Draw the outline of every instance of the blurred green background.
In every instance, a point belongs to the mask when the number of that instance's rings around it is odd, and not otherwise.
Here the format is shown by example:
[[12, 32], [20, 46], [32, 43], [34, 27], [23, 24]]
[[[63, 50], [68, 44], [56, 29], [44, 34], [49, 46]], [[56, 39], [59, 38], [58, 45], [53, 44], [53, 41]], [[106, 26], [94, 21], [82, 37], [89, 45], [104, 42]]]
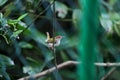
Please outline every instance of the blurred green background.
[[[46, 36], [46, 32], [49, 32], [52, 38], [53, 30], [53, 0], [0, 0], [0, 80], [15, 80], [24, 77], [24, 76], [33, 75], [54, 66], [54, 56], [52, 52], [47, 46], [45, 42]], [[56, 47], [56, 56], [57, 64], [64, 63], [62, 62], [68, 61], [72, 61], [70, 60], [77, 61], [78, 59], [79, 54], [78, 45], [80, 41], [81, 41], [79, 37], [81, 32], [80, 28], [81, 24], [81, 15], [82, 11], [80, 7], [83, 6], [78, 4], [78, 0], [56, 0], [55, 4], [56, 12], [55, 31], [55, 35], [60, 35], [64, 36], [59, 47]], [[99, 9], [99, 22], [100, 26], [99, 27], [97, 36], [98, 38], [98, 44], [96, 47], [96, 54], [97, 52], [96, 62], [119, 62], [120, 60], [120, 6], [120, 1], [118, 0], [99, 0], [100, 4]], [[77, 69], [76, 65], [71, 65], [59, 70], [59, 73], [57, 74], [52, 73], [38, 79], [36, 80], [56, 80], [54, 76], [60, 76], [64, 80], [78, 80]], [[107, 74], [113, 67], [96, 67], [97, 71], [96, 77], [97, 79], [95, 80], [100, 80], [104, 77], [103, 76]], [[104, 80], [120, 80], [120, 68], [116, 66], [116, 70], [107, 78]]]

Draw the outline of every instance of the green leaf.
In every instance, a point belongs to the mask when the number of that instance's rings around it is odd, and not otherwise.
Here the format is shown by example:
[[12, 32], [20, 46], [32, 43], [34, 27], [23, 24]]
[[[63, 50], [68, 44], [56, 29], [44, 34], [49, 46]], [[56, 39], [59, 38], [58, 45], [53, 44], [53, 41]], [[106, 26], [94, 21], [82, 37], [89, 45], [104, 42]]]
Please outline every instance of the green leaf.
[[[9, 75], [6, 71], [6, 70], [1, 68], [0, 70], [0, 74], [0, 80], [11, 80]], [[1, 79], [1, 78], [3, 78], [5, 79]]]
[[4, 5], [8, 0], [0, 0], [0, 6]]
[[0, 19], [2, 19], [3, 18], [3, 14], [1, 12], [0, 14]]
[[61, 51], [61, 56], [64, 61], [70, 60], [68, 58], [68, 57], [65, 52]]
[[55, 0], [45, 0], [51, 3]]
[[11, 39], [12, 37], [17, 38], [18, 36], [23, 30], [18, 30], [12, 33], [14, 34], [11, 35]]
[[46, 45], [45, 40], [46, 39], [45, 35], [44, 35], [38, 31], [38, 30], [34, 28], [30, 28], [30, 30], [29, 28], [30, 34], [27, 35], [32, 38], [34, 40], [39, 43], [43, 43], [41, 44]]
[[25, 66], [23, 67], [23, 71], [24, 73], [28, 73], [29, 75], [33, 75], [39, 72], [40, 72], [40, 66], [36, 65], [37, 66], [33, 65], [35, 66]]
[[7, 24], [7, 20], [5, 18], [1, 18], [0, 21], [0, 25], [2, 26], [6, 26]]
[[30, 66], [26, 66], [24, 67], [23, 68], [23, 73], [27, 73], [31, 75], [35, 74], [35, 73], [34, 69], [36, 69]]
[[40, 61], [38, 61], [30, 57], [25, 58], [28, 60], [30, 64], [34, 65], [35, 64], [39, 65], [40, 63]]
[[27, 57], [27, 59], [29, 63], [29, 65], [28, 66], [24, 66], [23, 68], [23, 72], [26, 73], [31, 74], [29, 75], [33, 75], [39, 72], [43, 69], [44, 66], [40, 64], [40, 62], [30, 57]]
[[20, 42], [19, 45], [21, 48], [26, 48], [30, 49], [34, 47], [29, 43], [22, 41], [24, 42]]
[[16, 24], [20, 21], [16, 20], [10, 20], [12, 19], [6, 21], [8, 22], [6, 23], [11, 24]]
[[116, 20], [120, 20], [120, 15], [118, 13], [114, 12], [113, 12], [111, 13], [110, 14], [110, 19], [114, 21]]
[[117, 0], [110, 0], [109, 3], [110, 5], [114, 5]]
[[4, 15], [7, 19], [9, 15], [9, 19], [11, 14], [13, 15], [14, 14], [13, 11], [16, 7], [17, 6], [13, 3], [15, 2], [9, 1], [9, 3], [5, 5], [4, 9], [5, 9]]
[[28, 13], [26, 13], [22, 15], [17, 19], [19, 21], [28, 15]]
[[24, 22], [20, 21], [17, 23], [18, 28], [21, 28], [22, 30], [26, 28], [27, 26]]
[[114, 31], [118, 34], [116, 35], [120, 36], [120, 21], [116, 22], [115, 21], [114, 27]]
[[[27, 27], [26, 23], [25, 23], [21, 21], [20, 20], [17, 24], [17, 29], [22, 30], [23, 30]], [[24, 35], [30, 35], [30, 33], [31, 33], [29, 29], [26, 29], [24, 33]]]
[[[56, 5], [55, 6], [56, 12], [58, 12], [58, 17], [63, 18], [65, 18], [68, 12], [68, 7], [64, 4], [60, 2], [56, 1], [55, 2]], [[52, 11], [53, 9], [53, 4], [51, 7]]]
[[72, 17], [72, 21], [75, 27], [79, 26], [78, 25], [79, 22], [80, 24], [81, 12], [79, 9], [74, 9], [73, 12]]
[[106, 31], [106, 32], [111, 33], [113, 32], [113, 24], [111, 18], [110, 20], [111, 16], [107, 14], [102, 14], [100, 20], [100, 22], [102, 26]]
[[3, 60], [2, 61], [2, 62], [0, 61], [0, 65], [0, 66], [4, 66], [1, 64], [3, 63], [7, 66], [11, 66], [14, 65], [13, 59], [12, 61], [11, 58], [8, 57], [4, 55], [0, 54], [0, 58], [2, 58], [0, 60]]
[[[44, 45], [46, 45], [45, 40], [46, 39], [45, 35], [44, 35], [36, 29], [34, 28], [30, 28], [28, 29], [24, 32], [24, 36], [25, 35], [31, 38], [36, 41], [36, 42], [41, 43]], [[22, 30], [26, 28], [26, 24], [22, 23], [24, 22], [21, 23], [22, 22], [18, 23], [18, 28], [22, 29]], [[23, 25], [22, 26], [22, 24], [23, 24]], [[25, 26], [24, 27], [24, 25], [25, 25]]]

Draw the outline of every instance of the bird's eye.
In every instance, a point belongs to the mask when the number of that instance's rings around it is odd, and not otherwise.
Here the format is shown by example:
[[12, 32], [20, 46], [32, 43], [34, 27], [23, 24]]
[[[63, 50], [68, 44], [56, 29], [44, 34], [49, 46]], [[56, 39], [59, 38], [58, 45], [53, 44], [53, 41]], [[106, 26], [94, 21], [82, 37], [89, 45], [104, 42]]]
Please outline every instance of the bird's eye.
[[54, 43], [56, 44], [58, 42], [55, 41]]

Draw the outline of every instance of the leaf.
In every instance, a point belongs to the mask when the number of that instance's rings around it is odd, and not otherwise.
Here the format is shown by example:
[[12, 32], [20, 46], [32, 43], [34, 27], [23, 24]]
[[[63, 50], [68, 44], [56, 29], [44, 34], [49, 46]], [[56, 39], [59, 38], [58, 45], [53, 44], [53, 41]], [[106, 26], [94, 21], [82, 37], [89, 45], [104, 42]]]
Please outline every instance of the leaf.
[[6, 21], [8, 22], [6, 23], [11, 24], [16, 24], [20, 21], [16, 20], [10, 20], [12, 19]]
[[23, 68], [23, 73], [27, 73], [31, 75], [35, 74], [35, 73], [34, 69], [36, 69], [30, 66], [26, 66], [24, 67]]
[[0, 26], [1, 24], [0, 28], [2, 26], [6, 26], [7, 24], [7, 20], [4, 18], [2, 13], [0, 13]]
[[26, 28], [27, 26], [24, 22], [20, 21], [19, 21], [17, 25], [19, 29], [20, 27], [22, 30]]
[[80, 24], [81, 12], [79, 9], [74, 9], [73, 12], [72, 17], [72, 21], [75, 27], [76, 26], [77, 28], [78, 24], [79, 22]]
[[45, 0], [51, 3], [55, 0]]
[[8, 0], [0, 0], [0, 6], [4, 5]]
[[41, 44], [46, 45], [45, 40], [45, 36], [36, 29], [35, 28], [31, 28], [29, 29], [30, 33], [30, 34], [27, 35], [32, 38], [34, 40], [39, 43], [43, 43]]
[[2, 26], [6, 26], [7, 24], [7, 20], [5, 18], [1, 18], [0, 21], [0, 25]]
[[11, 35], [11, 39], [12, 37], [17, 38], [18, 36], [23, 30], [18, 30], [12, 33], [14, 34]]
[[40, 62], [30, 57], [27, 57], [27, 59], [29, 63], [29, 65], [28, 66], [24, 66], [23, 68], [23, 72], [26, 73], [31, 74], [29, 75], [33, 75], [39, 72], [43, 69], [43, 65], [40, 64]]
[[114, 5], [117, 0], [110, 0], [109, 3], [110, 5]]
[[[0, 80], [11, 80], [9, 75], [6, 71], [6, 69], [2, 69], [1, 67], [0, 72]], [[2, 79], [3, 78], [5, 79]]]
[[34, 47], [29, 43], [25, 42], [20, 42], [19, 45], [21, 48], [26, 48], [30, 49]]
[[28, 13], [26, 13], [22, 15], [17, 19], [19, 21], [28, 15]]
[[3, 14], [1, 12], [0, 14], [0, 19], [2, 19], [3, 18]]
[[[8, 57], [4, 55], [0, 54], [0, 66], [3, 66], [4, 63], [6, 66], [10, 66], [14, 65], [13, 59], [12, 61], [11, 58]], [[2, 63], [3, 63], [3, 64], [2, 65]]]
[[114, 12], [113, 12], [111, 13], [110, 14], [110, 19], [114, 21], [116, 20], [120, 20], [120, 15], [118, 13]]
[[120, 36], [120, 21], [116, 22], [115, 21], [114, 27], [114, 31], [118, 34], [116, 35]]
[[24, 66], [23, 69], [23, 73], [28, 73], [29, 75], [33, 75], [41, 71], [41, 70], [40, 66], [36, 65], [32, 66], [31, 65], [29, 66]]
[[[57, 1], [55, 1], [55, 5], [56, 3], [55, 8], [57, 13], [58, 11], [58, 17], [63, 18], [65, 18], [68, 12], [68, 7], [62, 3]], [[52, 11], [53, 9], [53, 4], [51, 7]]]
[[[25, 23], [21, 21], [20, 20], [17, 24], [17, 29], [22, 30], [23, 30], [27, 27], [26, 23]], [[24, 33], [26, 35], [30, 35], [30, 33], [31, 33], [29, 29], [26, 29]]]
[[118, 14], [120, 10], [120, 6], [119, 3], [120, 5], [120, 0], [114, 0], [115, 2], [112, 7], [113, 7], [114, 12], [118, 12]]
[[102, 14], [100, 20], [100, 22], [102, 26], [106, 31], [106, 32], [110, 33], [114, 32], [113, 31], [112, 27], [113, 29], [113, 24], [111, 20], [109, 15], [107, 14]]
[[66, 61], [69, 60], [67, 54], [66, 56], [66, 52], [65, 54], [62, 50], [61, 53], [62, 54], [60, 54], [62, 58], [62, 60]]
[[[45, 35], [44, 35], [36, 29], [34, 28], [30, 28], [28, 29], [24, 32], [24, 36], [25, 35], [31, 38], [36, 41], [36, 42], [41, 43], [44, 45], [46, 45], [45, 40], [46, 36], [45, 38]], [[26, 24], [22, 23], [24, 22], [21, 23], [22, 22], [18, 23], [18, 28], [22, 29], [23, 31], [26, 27]], [[22, 24], [23, 24], [23, 25], [22, 26]], [[24, 25], [25, 25], [25, 26], [24, 27]]]
[[9, 2], [9, 3], [5, 5], [4, 10], [5, 8], [4, 16], [7, 18], [10, 14], [14, 14], [13, 10], [16, 8], [16, 4], [15, 6], [14, 3], [10, 1]]

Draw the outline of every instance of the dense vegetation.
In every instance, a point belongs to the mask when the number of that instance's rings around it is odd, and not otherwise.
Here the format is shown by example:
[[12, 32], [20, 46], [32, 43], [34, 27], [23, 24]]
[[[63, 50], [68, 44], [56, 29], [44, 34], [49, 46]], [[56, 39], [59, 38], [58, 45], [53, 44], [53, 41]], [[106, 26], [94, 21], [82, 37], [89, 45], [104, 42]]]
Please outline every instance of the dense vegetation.
[[[65, 37], [61, 40], [61, 42], [60, 46], [56, 47], [56, 58], [57, 64], [63, 63], [67, 61], [77, 61], [78, 59], [79, 54], [78, 45], [80, 41], [79, 38], [81, 22], [81, 13], [82, 15], [81, 5], [78, 4], [78, 0], [57, 0], [55, 1], [55, 5], [56, 11], [55, 10], [56, 17], [53, 16], [54, 11], [53, 8], [53, 0], [0, 0], [0, 80], [14, 80], [30, 75], [32, 76], [29, 78], [33, 78], [32, 75], [34, 75], [54, 66], [55, 64], [55, 60], [54, 56], [53, 51], [48, 48], [46, 42], [45, 44], [46, 36], [46, 32], [49, 32], [51, 37], [55, 35], [60, 35]], [[120, 42], [119, 44], [120, 36], [120, 2], [119, 0], [100, 0], [99, 13], [99, 19], [98, 40], [98, 46], [96, 46], [96, 52], [97, 54], [96, 58], [96, 62], [107, 63], [107, 62], [112, 63], [116, 63], [120, 61]], [[78, 80], [77, 69], [76, 65], [72, 64], [72, 65], [64, 67], [61, 69], [56, 73], [54, 72], [39, 78], [36, 80], [57, 80], [54, 78], [61, 78], [64, 80]], [[97, 80], [120, 80], [120, 71], [119, 66], [109, 67], [108, 68], [109, 64], [107, 67], [101, 67], [97, 66], [97, 74], [96, 76]], [[107, 77], [106, 75], [109, 71], [114, 70]], [[55, 22], [55, 26], [53, 25]], [[60, 80], [62, 79], [57, 79]]]

